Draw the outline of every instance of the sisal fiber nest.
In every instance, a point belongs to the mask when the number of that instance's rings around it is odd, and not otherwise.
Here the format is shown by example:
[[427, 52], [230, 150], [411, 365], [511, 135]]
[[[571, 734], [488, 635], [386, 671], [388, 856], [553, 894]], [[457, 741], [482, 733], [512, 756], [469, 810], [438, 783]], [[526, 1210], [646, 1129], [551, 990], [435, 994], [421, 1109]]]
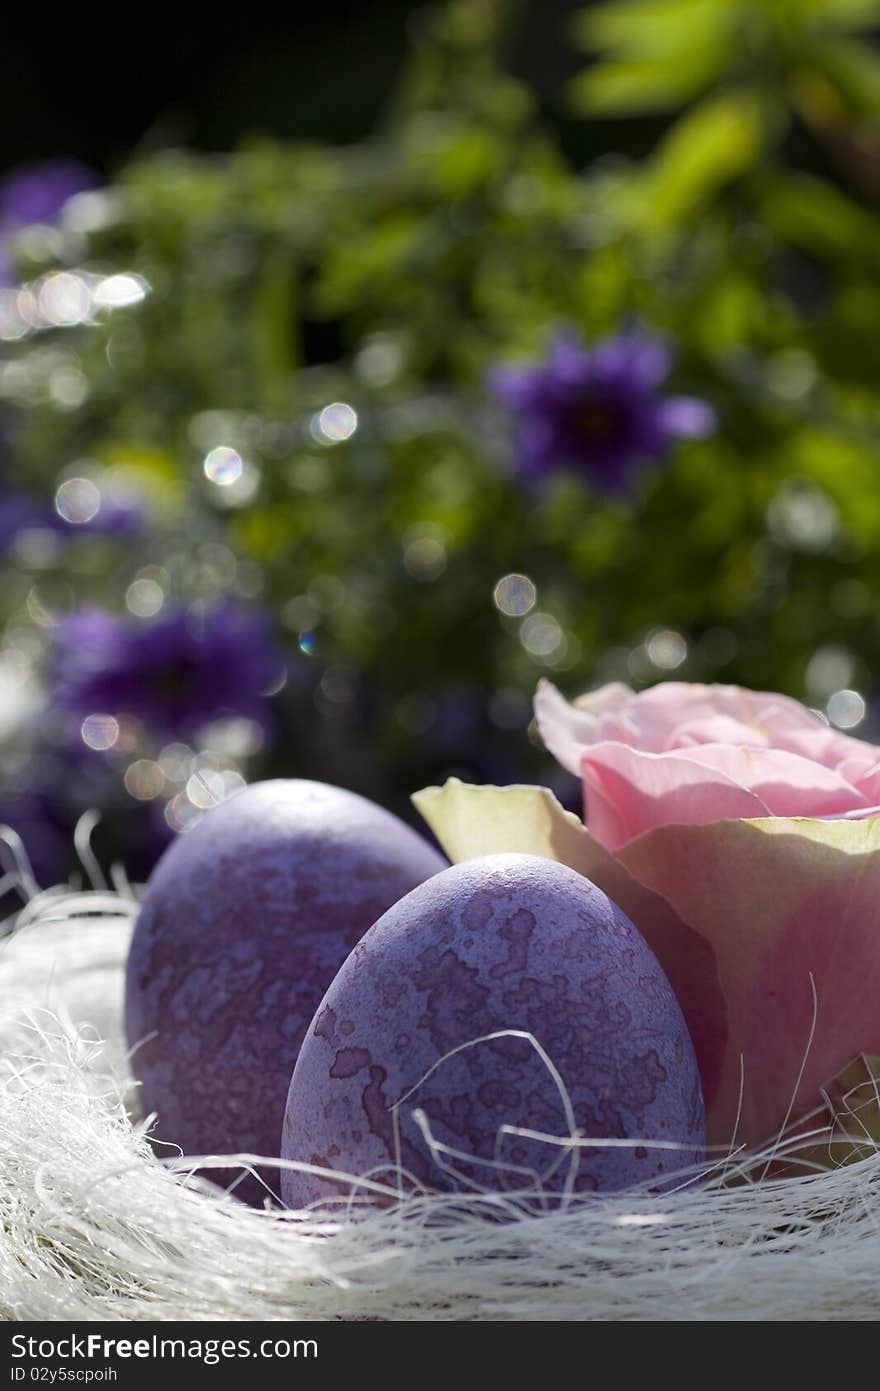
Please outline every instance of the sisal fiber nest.
[[29, 903], [0, 947], [0, 1317], [9, 1320], [248, 1320], [350, 1319], [443, 1320], [874, 1320], [880, 1309], [880, 1147], [866, 1145], [858, 1162], [788, 1178], [765, 1177], [772, 1154], [721, 1156], [696, 1182], [691, 1174], [662, 1198], [642, 1191], [573, 1199], [554, 1208], [505, 1194], [406, 1196], [391, 1208], [296, 1213], [250, 1209], [198, 1176], [199, 1162], [151, 1146], [128, 1069], [121, 1021], [124, 966], [136, 904], [123, 885], [120, 892], [43, 893]]

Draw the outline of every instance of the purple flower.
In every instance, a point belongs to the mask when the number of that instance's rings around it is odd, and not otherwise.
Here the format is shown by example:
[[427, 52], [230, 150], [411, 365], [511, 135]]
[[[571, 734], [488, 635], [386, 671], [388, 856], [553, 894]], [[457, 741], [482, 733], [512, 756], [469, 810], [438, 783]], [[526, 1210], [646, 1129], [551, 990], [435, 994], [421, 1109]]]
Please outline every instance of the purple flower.
[[53, 513], [48, 503], [17, 489], [5, 489], [0, 495], [0, 555], [4, 555], [22, 531], [42, 529], [50, 529], [53, 525]]
[[51, 677], [56, 704], [81, 717], [95, 712], [133, 715], [162, 733], [185, 735], [212, 720], [230, 714], [243, 715], [265, 723], [265, 692], [280, 674], [281, 660], [274, 648], [263, 616], [226, 601], [203, 613], [178, 605], [149, 622], [125, 619], [94, 608], [77, 611], [57, 626]]
[[60, 213], [68, 199], [77, 193], [93, 188], [97, 181], [94, 173], [76, 161], [58, 159], [15, 169], [0, 185], [0, 225], [13, 228], [35, 223], [52, 222]]
[[[11, 826], [21, 837], [38, 886], [45, 887], [66, 881], [72, 873], [82, 877], [74, 846], [74, 829], [83, 810], [99, 810], [102, 818], [92, 842], [101, 863], [107, 865], [120, 860], [133, 883], [145, 880], [173, 834], [163, 815], [161, 802], [135, 802], [121, 790], [117, 770], [111, 763], [95, 757], [84, 745], [61, 747], [41, 742], [24, 761], [15, 760], [11, 768], [5, 758], [0, 769], [0, 824]], [[15, 893], [0, 895], [0, 917], [20, 906]]]
[[0, 478], [0, 556], [5, 555], [22, 531], [44, 530], [67, 540], [78, 533], [125, 538], [138, 534], [145, 525], [145, 507], [142, 499], [132, 494], [109, 495], [102, 498], [101, 504], [94, 517], [79, 523], [74, 523], [60, 516], [50, 501], [15, 487], [7, 487]]
[[[38, 886], [45, 887], [60, 882], [66, 875], [70, 866], [75, 816], [70, 816], [58, 796], [39, 788], [6, 790], [0, 798], [0, 824], [12, 827], [22, 839], [28, 859]], [[20, 900], [3, 892], [0, 896], [0, 915], [4, 916], [20, 906]], [[4, 859], [4, 869], [8, 866], [11, 856]]]
[[100, 507], [94, 518], [80, 526], [94, 534], [110, 536], [130, 536], [138, 534], [144, 527], [146, 511], [142, 498], [134, 494], [109, 495], [103, 499]]
[[599, 343], [590, 351], [572, 333], [558, 333], [552, 341], [545, 362], [532, 366], [505, 366], [494, 369], [489, 378], [493, 393], [519, 418], [514, 442], [519, 468], [526, 477], [537, 478], [561, 469], [579, 472], [608, 493], [624, 490], [638, 464], [663, 457], [674, 438], [706, 436], [714, 428], [715, 414], [707, 404], [694, 398], [660, 395], [658, 389], [668, 374], [672, 355], [662, 342], [635, 331]]
[[17, 279], [9, 248], [12, 236], [22, 227], [30, 224], [52, 222], [58, 217], [69, 197], [95, 187], [97, 180], [94, 173], [76, 161], [57, 159], [33, 165], [20, 166], [0, 182], [0, 288], [14, 285]]
[[78, 521], [73, 516], [62, 514], [55, 508], [49, 508], [51, 519], [48, 523], [55, 531], [67, 537], [81, 533], [111, 537], [115, 536], [124, 537], [136, 535], [143, 530], [147, 520], [147, 509], [143, 497], [135, 492], [107, 489], [102, 489], [97, 510], [94, 515]]

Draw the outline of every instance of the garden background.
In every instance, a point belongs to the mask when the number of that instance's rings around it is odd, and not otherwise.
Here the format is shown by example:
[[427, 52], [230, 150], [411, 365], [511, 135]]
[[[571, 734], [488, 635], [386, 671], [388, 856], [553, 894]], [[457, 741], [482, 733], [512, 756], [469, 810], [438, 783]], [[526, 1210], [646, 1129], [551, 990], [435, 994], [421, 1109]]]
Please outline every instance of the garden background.
[[449, 5], [347, 4], [245, 37], [212, 29], [196, 37], [21, 31], [5, 53], [0, 205], [0, 818], [21, 833], [42, 883], [71, 872], [74, 824], [85, 809], [99, 811], [98, 854], [142, 878], [167, 840], [244, 781], [272, 775], [312, 777], [353, 788], [406, 815], [410, 791], [453, 774], [477, 782], [541, 781], [578, 800], [533, 733], [530, 695], [542, 674], [571, 694], [616, 679], [639, 689], [662, 679], [730, 682], [791, 693], [863, 738], [880, 734], [880, 5], [863, 0], [625, 0], [590, 5], [461, 0]]

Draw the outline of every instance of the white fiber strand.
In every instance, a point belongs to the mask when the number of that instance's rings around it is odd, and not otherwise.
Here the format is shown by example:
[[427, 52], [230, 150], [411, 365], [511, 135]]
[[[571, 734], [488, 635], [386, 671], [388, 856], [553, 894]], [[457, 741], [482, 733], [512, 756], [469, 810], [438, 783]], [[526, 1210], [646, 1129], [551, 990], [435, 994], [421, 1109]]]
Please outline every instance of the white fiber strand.
[[880, 1153], [866, 1141], [865, 1158], [839, 1169], [757, 1181], [769, 1157], [787, 1153], [779, 1140], [758, 1158], [733, 1151], [707, 1166], [705, 1183], [685, 1182], [663, 1196], [635, 1193], [530, 1205], [507, 1193], [409, 1194], [387, 1210], [367, 1207], [364, 1194], [388, 1184], [388, 1174], [372, 1177], [350, 1201], [311, 1215], [251, 1210], [189, 1173], [198, 1162], [150, 1145], [134, 1104], [122, 1028], [122, 981], [135, 903], [99, 885], [89, 894], [45, 893], [22, 912], [17, 931], [0, 943], [0, 1318], [49, 1320], [150, 1319], [720, 1320], [876, 1319], [880, 1312]]

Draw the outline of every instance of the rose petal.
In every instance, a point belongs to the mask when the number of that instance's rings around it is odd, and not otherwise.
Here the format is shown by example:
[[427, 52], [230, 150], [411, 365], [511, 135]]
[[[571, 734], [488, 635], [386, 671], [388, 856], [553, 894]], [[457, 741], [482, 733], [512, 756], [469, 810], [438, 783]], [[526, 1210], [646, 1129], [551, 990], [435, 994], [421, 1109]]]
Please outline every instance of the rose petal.
[[729, 686], [728, 691], [735, 692], [738, 700], [745, 703], [751, 711], [751, 717], [773, 741], [787, 733], [794, 731], [803, 731], [810, 736], [828, 732], [828, 727], [818, 714], [794, 699], [775, 692], [757, 692]]
[[[551, 682], [540, 679], [534, 700], [535, 717], [543, 740], [548, 750], [565, 769], [579, 777], [584, 748], [596, 740], [603, 708], [601, 701], [608, 688], [596, 693], [600, 703], [594, 708], [587, 707], [588, 697], [583, 697], [577, 706], [568, 702]], [[614, 694], [623, 694], [629, 689], [614, 682]]]
[[738, 1138], [750, 1146], [772, 1139], [790, 1115], [817, 1104], [823, 1086], [858, 1053], [880, 1051], [880, 947], [877, 932], [877, 905], [880, 900], [880, 819], [853, 821], [788, 820], [780, 817], [700, 826], [662, 826], [624, 847], [619, 857], [640, 884], [661, 895], [688, 931], [677, 940], [668, 935], [658, 941], [650, 917], [634, 919], [670, 976], [696, 1040], [711, 1029], [715, 1001], [700, 997], [701, 983], [685, 979], [676, 968], [697, 934], [712, 946], [726, 1009], [727, 1039], [720, 1068], [720, 1082], [708, 1105], [710, 1141], [729, 1142], [740, 1105], [741, 1062], [743, 1084]]
[[843, 734], [820, 723], [813, 729], [800, 731], [788, 730], [774, 737], [774, 742], [780, 747], [836, 769], [852, 781], [857, 781], [859, 776], [874, 769], [880, 759], [880, 751], [876, 746]]
[[543, 678], [539, 681], [534, 701], [534, 709], [538, 727], [547, 748], [561, 764], [576, 775], [580, 775], [580, 759], [584, 750], [597, 743], [612, 740], [660, 753], [666, 748], [675, 728], [675, 721], [670, 712], [644, 703], [644, 697], [637, 697], [624, 683], [610, 683], [571, 702], [567, 701], [552, 683]]
[[719, 743], [756, 747], [765, 747], [768, 742], [767, 735], [756, 727], [741, 722], [727, 715], [716, 714], [708, 717], [700, 717], [690, 720], [686, 719], [677, 724], [667, 746], [668, 750], [692, 748], [699, 745]]
[[[648, 754], [682, 753], [728, 773], [732, 781], [761, 797], [767, 807], [753, 808], [749, 814], [847, 815], [880, 802], [880, 749], [829, 728], [816, 714], [788, 697], [730, 686], [666, 681], [637, 695], [620, 683], [612, 683], [570, 704], [548, 681], [541, 681], [535, 699], [536, 720], [547, 747], [568, 770], [577, 773], [584, 757], [594, 757], [596, 744], [614, 742]], [[729, 745], [790, 755], [805, 762], [785, 765], [781, 758], [765, 765], [766, 777], [751, 776], [737, 754], [735, 765], [720, 755], [701, 757], [697, 750], [710, 745]], [[815, 786], [817, 800], [812, 804], [807, 794]], [[790, 795], [785, 796], [785, 779], [791, 777]], [[808, 776], [804, 763], [813, 765], [816, 771]], [[837, 774], [827, 778], [823, 769]], [[719, 809], [718, 819], [729, 814]]]
[[548, 680], [540, 680], [535, 698], [535, 715], [546, 746], [558, 757], [555, 745], [564, 750], [571, 766], [575, 761], [577, 743], [584, 748], [601, 741], [616, 740], [649, 752], [660, 752], [700, 742], [733, 742], [782, 747], [833, 766], [843, 758], [871, 748], [830, 729], [816, 714], [790, 698], [772, 693], [752, 692], [736, 686], [665, 681], [637, 695], [622, 683], [612, 683], [569, 703]]
[[870, 804], [869, 798], [836, 771], [814, 761], [780, 749], [706, 744], [689, 749], [688, 756], [696, 762], [721, 772], [759, 797], [770, 815], [821, 817], [846, 814], [854, 809], [866, 809]]
[[593, 746], [582, 758], [581, 769], [585, 793], [586, 821], [592, 835], [611, 851], [658, 825], [680, 822], [702, 824], [727, 818], [757, 817], [771, 813], [759, 794], [736, 780], [735, 775], [722, 767], [698, 761], [707, 746], [688, 751], [658, 755], [637, 750], [620, 743], [609, 742]]
[[[635, 692], [623, 682], [610, 682], [575, 699], [572, 703], [575, 708], [597, 716], [610, 713], [616, 717], [635, 696]], [[561, 701], [568, 704], [552, 684], [542, 678], [537, 689], [547, 688], [548, 695], [554, 695]]]

